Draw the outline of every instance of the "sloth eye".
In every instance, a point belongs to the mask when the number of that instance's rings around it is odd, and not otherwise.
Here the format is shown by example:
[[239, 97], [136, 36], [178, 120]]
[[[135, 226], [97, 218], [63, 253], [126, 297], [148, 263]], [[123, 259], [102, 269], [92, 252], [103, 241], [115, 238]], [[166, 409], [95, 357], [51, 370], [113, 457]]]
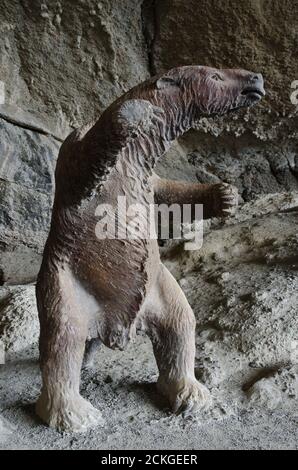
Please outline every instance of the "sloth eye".
[[217, 73], [216, 73], [212, 75], [211, 78], [216, 81], [224, 81], [224, 80], [221, 75], [220, 75]]

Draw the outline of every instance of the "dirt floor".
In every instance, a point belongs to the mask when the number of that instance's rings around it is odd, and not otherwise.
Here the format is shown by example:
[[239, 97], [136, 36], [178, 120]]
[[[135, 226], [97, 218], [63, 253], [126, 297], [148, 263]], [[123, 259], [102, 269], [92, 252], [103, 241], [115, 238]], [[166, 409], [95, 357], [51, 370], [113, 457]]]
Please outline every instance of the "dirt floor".
[[101, 410], [105, 419], [105, 425], [77, 435], [61, 434], [44, 426], [35, 416], [33, 404], [38, 395], [40, 386], [40, 377], [37, 360], [37, 351], [32, 349], [2, 367], [0, 391], [2, 407], [3, 427], [0, 437], [2, 449], [170, 449], [298, 449], [298, 416], [277, 410], [271, 411], [258, 409], [240, 409], [226, 416], [223, 409], [199, 415], [195, 418], [185, 418], [171, 415], [165, 404], [156, 393], [154, 383], [158, 377], [150, 343], [147, 338], [141, 337], [124, 352], [114, 352], [103, 347], [97, 354], [94, 370], [83, 371], [81, 391], [84, 397]]

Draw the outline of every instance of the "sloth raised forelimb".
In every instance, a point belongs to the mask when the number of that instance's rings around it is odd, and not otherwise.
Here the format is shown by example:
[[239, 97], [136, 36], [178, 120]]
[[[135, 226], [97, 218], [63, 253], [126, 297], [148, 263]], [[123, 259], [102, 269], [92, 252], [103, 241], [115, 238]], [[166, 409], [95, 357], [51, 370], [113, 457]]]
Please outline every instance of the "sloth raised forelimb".
[[[156, 237], [151, 237], [141, 224], [134, 237], [128, 236], [127, 227], [115, 212], [119, 198], [125, 196], [127, 207], [140, 206], [147, 212], [155, 202], [187, 204], [203, 204], [205, 211], [204, 217], [223, 216], [233, 211], [236, 205], [237, 194], [233, 187], [224, 184], [208, 185], [191, 184], [162, 180], [154, 176], [154, 166], [174, 140], [188, 130], [203, 116], [221, 114], [254, 104], [264, 95], [262, 75], [242, 70], [221, 70], [200, 66], [176, 67], [167, 73], [152, 78], [134, 88], [114, 102], [95, 123], [87, 125], [73, 132], [65, 141], [60, 149], [55, 175], [56, 186], [51, 226], [36, 287], [37, 302], [40, 322], [40, 363], [42, 375], [42, 390], [36, 408], [38, 415], [51, 426], [64, 431], [84, 431], [89, 427], [103, 423], [101, 414], [79, 394], [80, 376], [86, 340], [90, 340], [90, 351], [100, 342], [109, 347], [123, 349], [138, 328], [143, 327], [151, 340], [159, 371], [158, 388], [167, 398], [173, 410], [192, 412], [205, 406], [210, 402], [208, 390], [194, 377], [195, 343], [195, 319], [191, 308], [178, 284], [161, 262]], [[98, 230], [104, 217], [106, 230]]]
[[[205, 220], [212, 217], [224, 217], [234, 214], [238, 204], [238, 191], [236, 187], [225, 183], [206, 184], [194, 183], [190, 183], [179, 181], [163, 179], [156, 176], [153, 178], [155, 203], [160, 204], [165, 204], [170, 205], [174, 204], [185, 205], [190, 205], [203, 204], [203, 216]], [[193, 215], [196, 212], [192, 211]]]

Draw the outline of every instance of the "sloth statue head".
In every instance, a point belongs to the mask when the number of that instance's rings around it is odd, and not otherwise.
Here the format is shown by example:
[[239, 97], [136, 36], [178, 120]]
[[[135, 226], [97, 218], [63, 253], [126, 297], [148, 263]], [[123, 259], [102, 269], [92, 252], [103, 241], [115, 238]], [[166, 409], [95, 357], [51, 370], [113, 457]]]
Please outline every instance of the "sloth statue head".
[[190, 110], [195, 117], [205, 116], [220, 115], [244, 107], [249, 107], [257, 103], [265, 94], [263, 77], [260, 73], [256, 73], [240, 69], [219, 69], [203, 66], [185, 66], [172, 69], [156, 79], [155, 86], [160, 92], [165, 94], [166, 101], [171, 107], [171, 101], [174, 95]]

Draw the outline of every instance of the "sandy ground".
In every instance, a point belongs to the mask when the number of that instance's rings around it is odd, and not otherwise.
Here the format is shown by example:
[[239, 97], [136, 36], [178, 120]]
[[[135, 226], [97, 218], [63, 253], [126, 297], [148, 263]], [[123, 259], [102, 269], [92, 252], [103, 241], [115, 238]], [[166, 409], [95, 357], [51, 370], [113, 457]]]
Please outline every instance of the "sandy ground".
[[61, 434], [44, 426], [35, 416], [33, 405], [39, 392], [40, 380], [36, 349], [29, 350], [2, 367], [0, 387], [3, 424], [3, 428], [0, 434], [1, 447], [6, 449], [170, 449], [298, 449], [298, 416], [276, 410], [272, 411], [257, 409], [239, 409], [232, 415], [213, 416], [207, 412], [194, 418], [185, 418], [171, 415], [166, 405], [156, 393], [154, 383], [157, 377], [157, 372], [150, 343], [146, 338], [140, 337], [124, 352], [114, 352], [103, 347], [98, 351], [94, 369], [83, 372], [81, 389], [84, 397], [88, 399], [101, 410], [105, 419], [105, 425], [89, 431], [85, 434]]

